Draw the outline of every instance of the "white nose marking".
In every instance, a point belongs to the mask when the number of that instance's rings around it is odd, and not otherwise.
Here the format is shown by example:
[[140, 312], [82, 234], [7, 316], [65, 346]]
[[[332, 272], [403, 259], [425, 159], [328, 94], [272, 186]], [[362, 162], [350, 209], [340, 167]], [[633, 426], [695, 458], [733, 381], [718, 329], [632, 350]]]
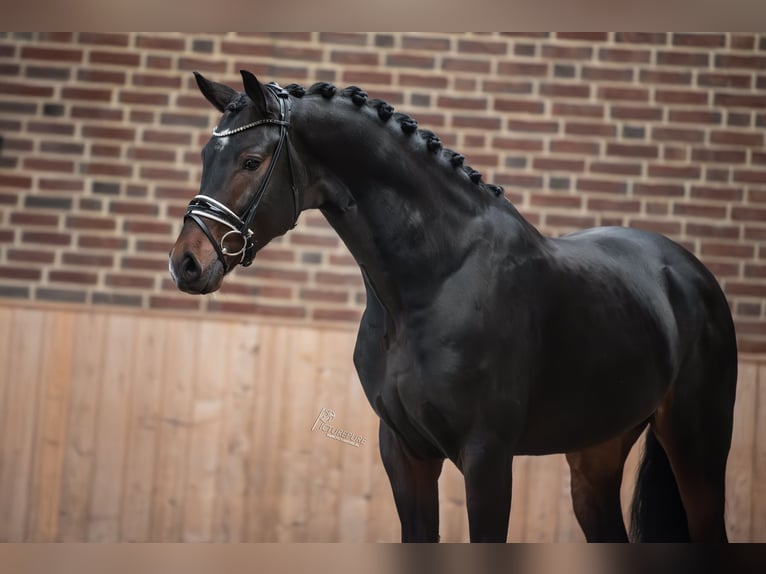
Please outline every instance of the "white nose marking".
[[175, 283], [177, 283], [177, 279], [172, 263], [172, 251], [168, 258], [168, 267], [171, 277]]

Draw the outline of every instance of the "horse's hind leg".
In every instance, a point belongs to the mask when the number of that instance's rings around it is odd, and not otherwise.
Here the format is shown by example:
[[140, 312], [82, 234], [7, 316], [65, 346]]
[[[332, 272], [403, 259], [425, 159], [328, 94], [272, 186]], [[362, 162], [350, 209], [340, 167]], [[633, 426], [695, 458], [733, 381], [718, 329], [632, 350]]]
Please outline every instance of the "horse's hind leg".
[[687, 518], [689, 535], [692, 542], [727, 542], [724, 517], [725, 505], [725, 473], [732, 432], [735, 370], [729, 380], [719, 379], [709, 385], [703, 382], [710, 379], [710, 373], [699, 370], [687, 371], [655, 414], [652, 426], [658, 440], [666, 452], [678, 485]]
[[438, 481], [443, 465], [443, 459], [432, 459], [424, 460], [414, 457], [393, 430], [381, 420], [379, 433], [380, 449], [384, 466], [390, 481], [402, 529], [402, 542], [439, 542], [439, 516]]
[[620, 498], [620, 489], [625, 461], [633, 445], [647, 423], [643, 423], [630, 431], [599, 445], [566, 454], [571, 476], [571, 490], [575, 515], [585, 535], [588, 542], [629, 542], [623, 519]]

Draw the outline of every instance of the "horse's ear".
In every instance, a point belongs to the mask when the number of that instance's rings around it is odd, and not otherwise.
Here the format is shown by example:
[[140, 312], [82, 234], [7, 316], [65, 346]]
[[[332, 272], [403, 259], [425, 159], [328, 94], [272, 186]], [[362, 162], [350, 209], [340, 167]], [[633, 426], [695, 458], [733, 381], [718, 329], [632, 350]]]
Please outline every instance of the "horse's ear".
[[266, 91], [255, 75], [246, 70], [239, 70], [242, 76], [243, 84], [245, 92], [254, 103], [261, 115], [265, 116], [269, 116], [269, 110]]
[[223, 113], [227, 105], [237, 94], [237, 91], [230, 87], [219, 83], [208, 80], [199, 73], [193, 72], [199, 88], [202, 93], [209, 102], [220, 111]]

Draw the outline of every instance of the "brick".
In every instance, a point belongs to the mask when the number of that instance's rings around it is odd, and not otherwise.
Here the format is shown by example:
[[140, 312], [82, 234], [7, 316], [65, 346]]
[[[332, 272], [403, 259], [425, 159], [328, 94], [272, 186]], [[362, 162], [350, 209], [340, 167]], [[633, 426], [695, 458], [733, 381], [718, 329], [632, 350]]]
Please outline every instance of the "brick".
[[672, 110], [669, 113], [669, 121], [674, 122], [700, 124], [707, 124], [714, 125], [722, 123], [722, 116], [720, 112], [702, 111]]
[[654, 93], [656, 102], [660, 103], [669, 104], [706, 105], [708, 104], [708, 94], [704, 92], [656, 89]]
[[700, 73], [697, 77], [697, 82], [699, 86], [708, 87], [721, 87], [742, 88], [747, 89], [751, 87], [753, 78], [749, 75], [741, 74], [717, 73]]
[[600, 48], [598, 51], [598, 56], [599, 60], [609, 62], [632, 63], [647, 63], [651, 62], [651, 51], [647, 50], [616, 48]]
[[128, 34], [105, 33], [80, 32], [77, 36], [78, 43], [85, 44], [99, 45], [121, 47], [126, 47], [129, 45], [130, 37]]
[[580, 191], [586, 191], [604, 193], [623, 194], [627, 193], [627, 186], [624, 181], [614, 180], [606, 180], [587, 178], [578, 178], [576, 186], [576, 189]]
[[138, 48], [143, 48], [155, 50], [161, 50], [180, 51], [185, 48], [186, 43], [184, 38], [180, 38], [157, 36], [139, 35], [136, 40], [136, 44]]
[[52, 270], [48, 272], [48, 279], [52, 282], [83, 284], [88, 285], [93, 285], [97, 283], [98, 278], [97, 274], [77, 271], [64, 271]]
[[140, 64], [140, 55], [133, 53], [127, 53], [123, 51], [116, 52], [98, 51], [90, 51], [88, 55], [88, 62], [92, 64], [104, 64], [122, 66], [138, 67]]
[[29, 244], [60, 245], [58, 246], [69, 245], [71, 241], [71, 236], [68, 234], [53, 232], [33, 231], [22, 231], [22, 243]]
[[108, 102], [111, 100], [112, 94], [111, 90], [73, 87], [63, 87], [61, 90], [61, 95], [63, 99], [66, 99], [82, 101], [89, 101]]
[[654, 127], [651, 132], [653, 140], [662, 141], [673, 141], [688, 142], [692, 143], [697, 142], [703, 142], [705, 138], [705, 134], [703, 130], [680, 128], [676, 128]]
[[100, 108], [91, 105], [87, 106], [80, 106], [74, 105], [71, 109], [71, 117], [77, 119], [110, 121], [115, 122], [122, 122], [124, 118], [123, 110], [117, 109]]
[[650, 158], [658, 158], [658, 147], [653, 145], [632, 144], [608, 143], [606, 149], [606, 154], [609, 155], [629, 157]]
[[740, 146], [749, 146], [762, 147], [764, 141], [762, 133], [755, 133], [713, 130], [709, 138], [712, 143], [733, 145]]
[[720, 149], [712, 148], [699, 148], [692, 150], [692, 159], [696, 161], [705, 162], [733, 164], [736, 163], [746, 163], [747, 153], [743, 150]]
[[737, 55], [729, 54], [717, 54], [715, 57], [715, 67], [729, 70], [737, 68], [757, 70], [766, 70], [766, 56]]
[[10, 223], [22, 226], [32, 226], [57, 227], [59, 220], [58, 215], [27, 212], [15, 212], [10, 214]]
[[74, 172], [74, 164], [72, 161], [64, 160], [58, 160], [38, 158], [25, 158], [23, 164], [24, 168], [34, 171], [44, 171], [68, 173]]
[[433, 57], [416, 55], [405, 53], [393, 53], [386, 56], [386, 65], [394, 67], [429, 69], [434, 68], [435, 60]]
[[449, 50], [451, 45], [451, 39], [446, 37], [430, 36], [404, 36], [402, 39], [402, 48], [406, 50], [413, 50], [436, 51], [441, 52]]
[[[452, 118], [451, 124], [453, 127], [464, 128], [468, 128], [488, 130], [496, 130], [500, 129], [500, 119], [496, 118], [475, 116], [465, 116], [459, 115]], [[446, 143], [445, 137], [442, 137], [442, 141]], [[431, 125], [435, 125], [435, 123], [431, 121]]]
[[588, 85], [565, 84], [549, 83], [542, 83], [539, 89], [541, 95], [546, 96], [576, 98], [588, 98], [590, 95], [590, 86]]
[[604, 106], [600, 104], [571, 103], [566, 102], [553, 102], [552, 115], [580, 117], [595, 118], [604, 118]]
[[67, 289], [60, 289], [37, 287], [35, 290], [35, 299], [44, 300], [73, 303], [84, 303], [86, 300], [86, 293], [83, 291], [78, 291]]
[[546, 63], [503, 62], [499, 62], [498, 65], [498, 74], [502, 76], [516, 78], [525, 76], [540, 77], [546, 76], [548, 73], [548, 64]]
[[543, 151], [543, 142], [539, 140], [517, 138], [501, 137], [494, 137], [492, 141], [492, 146], [499, 149], [517, 151]]
[[649, 98], [649, 90], [642, 88], [609, 87], [600, 87], [597, 92], [597, 96], [602, 99], [609, 100], [647, 101]]
[[680, 215], [690, 217], [700, 217], [716, 219], [722, 219], [726, 217], [726, 207], [715, 205], [676, 203], [673, 207], [673, 213], [676, 215]]
[[756, 108], [761, 109], [766, 107], [766, 96], [753, 95], [733, 94], [717, 93], [715, 96], [715, 105], [720, 106], [733, 107]]
[[131, 141], [135, 138], [135, 130], [131, 128], [101, 127], [90, 126], [83, 126], [82, 130], [82, 134], [85, 138], [108, 139]]
[[657, 55], [657, 63], [660, 65], [665, 65], [691, 67], [707, 67], [709, 64], [709, 59], [706, 53], [672, 51], [659, 51]]
[[672, 44], [679, 46], [702, 47], [721, 47], [725, 45], [726, 37], [724, 34], [702, 34], [696, 33], [692, 34], [686, 33], [674, 33]]
[[554, 195], [532, 194], [530, 197], [530, 205], [534, 207], [549, 208], [580, 209], [582, 202], [582, 198], [575, 195], [566, 195], [558, 194]]
[[683, 185], [676, 184], [654, 183], [643, 183], [637, 182], [633, 184], [633, 194], [640, 196], [663, 197], [682, 197], [684, 194], [684, 189]]
[[650, 165], [649, 165], [647, 174], [651, 177], [664, 178], [672, 178], [688, 180], [701, 179], [701, 168], [698, 166]]
[[481, 98], [455, 97], [445, 96], [439, 96], [438, 101], [438, 106], [441, 107], [466, 110], [484, 110], [487, 105], [487, 98]]
[[51, 97], [53, 94], [53, 87], [22, 84], [9, 82], [0, 82], [0, 94], [9, 95], [18, 95], [42, 98]]
[[621, 32], [615, 33], [615, 40], [619, 43], [633, 43], [640, 44], [663, 45], [668, 44], [668, 34], [662, 32], [658, 33]]
[[84, 190], [82, 181], [77, 180], [55, 179], [40, 178], [38, 182], [39, 188], [40, 190], [51, 191], [58, 191], [74, 193]]
[[677, 236], [681, 234], [682, 227], [680, 223], [672, 221], [646, 220], [642, 219], [629, 219], [629, 225], [630, 227], [663, 234], [667, 236]]
[[509, 119], [506, 123], [506, 128], [510, 131], [549, 133], [557, 133], [559, 128], [558, 122], [553, 121], [531, 120], [525, 120]]
[[76, 49], [48, 48], [28, 46], [22, 46], [20, 55], [24, 59], [41, 60], [63, 62], [78, 63], [82, 61], [83, 51]]
[[482, 91], [503, 94], [528, 94], [532, 92], [532, 83], [527, 81], [508, 81], [484, 80], [482, 83]]
[[700, 223], [689, 221], [685, 227], [688, 235], [704, 238], [712, 238], [737, 240], [740, 236], [740, 227], [728, 224], [716, 224]]
[[331, 61], [340, 64], [354, 65], [369, 66], [374, 67], [378, 65], [378, 54], [374, 53], [368, 53], [356, 51], [336, 51], [331, 52]]
[[488, 74], [491, 70], [491, 63], [485, 60], [457, 58], [451, 57], [445, 57], [442, 61], [442, 69], [448, 71], [455, 71]]
[[113, 256], [109, 254], [85, 253], [64, 253], [62, 256], [62, 262], [67, 265], [82, 266], [107, 267], [111, 267], [113, 263]]
[[575, 172], [581, 172], [584, 170], [585, 164], [583, 160], [566, 159], [556, 158], [535, 158], [533, 162], [533, 168], [545, 171], [551, 170]]
[[617, 135], [615, 126], [611, 125], [596, 123], [591, 123], [567, 122], [565, 126], [565, 134], [570, 135], [595, 136], [600, 137], [609, 137]]
[[613, 105], [610, 110], [610, 115], [613, 119], [628, 120], [638, 120], [657, 121], [662, 120], [663, 114], [663, 110], [660, 108], [629, 106], [623, 106]]
[[587, 209], [592, 211], [603, 212], [601, 211], [628, 213], [636, 213], [640, 211], [641, 207], [641, 202], [636, 200], [609, 199], [599, 198], [590, 198], [587, 202]]
[[734, 182], [751, 183], [766, 183], [766, 171], [746, 170], [738, 170], [740, 169], [734, 171], [733, 178]]
[[574, 154], [592, 156], [598, 155], [599, 151], [599, 144], [594, 142], [577, 140], [555, 140], [550, 142], [549, 150], [554, 153]]
[[505, 55], [508, 50], [508, 45], [504, 42], [470, 40], [458, 40], [458, 51], [472, 54], [491, 55]]
[[600, 161], [595, 161], [590, 164], [589, 168], [592, 173], [599, 173], [619, 175], [628, 175], [637, 176], [641, 175], [643, 169], [641, 164], [635, 163], [614, 162]]
[[554, 45], [542, 45], [542, 55], [544, 58], [557, 59], [590, 59], [593, 54], [593, 49], [589, 46], [576, 46]]
[[103, 235], [79, 235], [77, 243], [78, 247], [90, 249], [103, 249], [113, 251], [124, 250], [127, 245], [127, 240], [122, 237], [114, 237]]
[[692, 84], [692, 73], [684, 71], [674, 71], [647, 69], [642, 69], [639, 73], [639, 80], [644, 84], [664, 84], [687, 85]]
[[164, 94], [121, 90], [119, 94], [119, 102], [127, 104], [147, 105], [158, 106], [167, 106], [169, 101], [168, 95]]

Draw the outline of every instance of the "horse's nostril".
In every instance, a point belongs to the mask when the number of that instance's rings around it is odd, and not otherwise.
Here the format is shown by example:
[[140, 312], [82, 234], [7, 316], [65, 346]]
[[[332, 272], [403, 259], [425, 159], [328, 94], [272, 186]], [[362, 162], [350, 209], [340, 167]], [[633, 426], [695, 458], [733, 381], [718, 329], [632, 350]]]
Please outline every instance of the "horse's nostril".
[[191, 252], [186, 252], [182, 259], [179, 270], [180, 276], [186, 281], [193, 281], [199, 279], [201, 272], [201, 267], [195, 256]]

